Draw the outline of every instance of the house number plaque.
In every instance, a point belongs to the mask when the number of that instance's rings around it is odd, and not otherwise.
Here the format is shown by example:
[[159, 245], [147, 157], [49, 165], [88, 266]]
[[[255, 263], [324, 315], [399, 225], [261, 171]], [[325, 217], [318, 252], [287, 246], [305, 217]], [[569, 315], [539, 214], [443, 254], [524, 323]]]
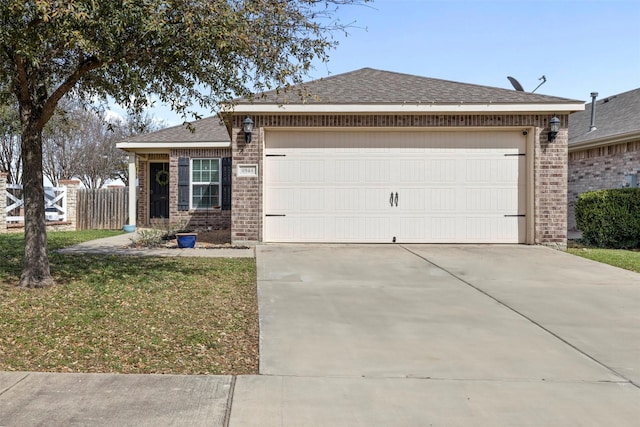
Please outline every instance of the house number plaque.
[[240, 177], [257, 177], [258, 175], [258, 165], [256, 164], [238, 164], [237, 169], [237, 176]]

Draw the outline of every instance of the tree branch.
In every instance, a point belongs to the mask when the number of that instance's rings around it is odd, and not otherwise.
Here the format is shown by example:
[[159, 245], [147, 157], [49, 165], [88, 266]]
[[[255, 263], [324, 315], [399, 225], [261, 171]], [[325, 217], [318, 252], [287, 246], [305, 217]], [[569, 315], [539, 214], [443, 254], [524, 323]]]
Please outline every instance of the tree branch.
[[44, 126], [53, 114], [58, 103], [64, 95], [71, 91], [78, 81], [89, 72], [102, 66], [104, 62], [93, 56], [86, 58], [81, 54], [82, 61], [80, 61], [77, 69], [67, 77], [63, 83], [59, 85], [53, 93], [47, 98], [41, 115], [39, 119], [39, 124]]
[[16, 68], [16, 73], [14, 87], [15, 88], [14, 92], [19, 100], [19, 105], [32, 105], [30, 96], [29, 87], [29, 83], [28, 74], [25, 65], [25, 63], [21, 55], [17, 54], [14, 54], [14, 61]]

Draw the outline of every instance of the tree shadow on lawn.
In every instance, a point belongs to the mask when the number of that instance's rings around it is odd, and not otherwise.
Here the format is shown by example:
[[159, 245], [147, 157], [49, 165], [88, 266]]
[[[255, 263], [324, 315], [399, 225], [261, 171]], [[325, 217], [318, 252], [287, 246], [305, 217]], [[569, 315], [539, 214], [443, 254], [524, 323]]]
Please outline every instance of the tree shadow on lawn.
[[[239, 273], [238, 266], [251, 264], [251, 262], [228, 262], [221, 259], [171, 258], [120, 256], [116, 255], [60, 254], [57, 250], [71, 245], [83, 240], [78, 233], [60, 233], [48, 242], [49, 249], [50, 271], [56, 283], [61, 286], [77, 280], [99, 283], [104, 281], [108, 276], [111, 280], [124, 279], [143, 279], [147, 282], [164, 283], [169, 277], [173, 280], [181, 275], [186, 279], [190, 277], [205, 277], [210, 280], [221, 274], [228, 272]], [[24, 237], [21, 233], [13, 235], [5, 235], [0, 238], [0, 285], [13, 285], [18, 283], [23, 268], [24, 256]]]
[[63, 255], [58, 253], [50, 255], [51, 272], [57, 284], [64, 284], [74, 281], [82, 281], [88, 284], [98, 285], [108, 279], [112, 281], [131, 281], [139, 284], [144, 283], [161, 284], [176, 281], [190, 280], [196, 277], [205, 277], [210, 280], [214, 280], [228, 269], [224, 264], [211, 259], [205, 263], [205, 259], [195, 258], [165, 258], [106, 255]]
[[0, 346], [4, 337], [16, 341], [14, 354], [8, 355], [5, 361], [6, 369], [87, 372], [213, 374], [255, 374], [258, 366], [258, 326], [255, 261], [251, 258], [164, 258], [106, 255], [85, 255], [61, 254], [51, 251], [50, 256], [51, 274], [58, 285], [50, 288], [25, 290], [11, 285], [17, 283], [22, 266], [22, 257], [14, 253], [0, 260]]

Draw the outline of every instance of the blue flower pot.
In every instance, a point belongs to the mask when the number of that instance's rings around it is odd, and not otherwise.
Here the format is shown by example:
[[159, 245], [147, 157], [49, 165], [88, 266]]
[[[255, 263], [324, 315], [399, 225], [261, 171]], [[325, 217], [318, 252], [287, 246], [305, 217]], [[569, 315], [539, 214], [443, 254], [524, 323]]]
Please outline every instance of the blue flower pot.
[[123, 230], [127, 233], [131, 233], [135, 232], [136, 228], [136, 226], [134, 225], [124, 225]]
[[196, 241], [197, 237], [197, 234], [185, 234], [178, 233], [176, 236], [178, 247], [179, 248], [195, 248]]

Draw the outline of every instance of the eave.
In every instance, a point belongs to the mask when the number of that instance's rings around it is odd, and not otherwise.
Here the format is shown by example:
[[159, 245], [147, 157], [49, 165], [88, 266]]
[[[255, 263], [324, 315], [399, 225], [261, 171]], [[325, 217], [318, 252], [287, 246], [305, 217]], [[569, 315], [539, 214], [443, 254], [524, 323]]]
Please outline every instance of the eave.
[[180, 149], [203, 148], [231, 148], [231, 141], [205, 142], [182, 142], [178, 141], [166, 142], [129, 142], [125, 141], [116, 144], [116, 147], [125, 151], [140, 152], [168, 152], [169, 149]]
[[494, 113], [569, 113], [584, 110], [584, 103], [523, 104], [510, 104], [488, 103], [483, 104], [461, 103], [450, 104], [434, 103], [407, 103], [398, 104], [264, 104], [260, 103], [250, 104], [238, 104], [228, 109], [227, 113], [251, 113], [255, 114], [264, 113], [324, 114], [383, 114], [387, 113], [398, 114], [414, 114], [447, 113], [451, 114], [466, 113], [476, 113], [481, 114]]
[[568, 147], [569, 152], [581, 151], [593, 148], [596, 148], [604, 146], [621, 144], [640, 140], [640, 130], [633, 131], [623, 134], [612, 135], [604, 137], [576, 143], [570, 143]]

